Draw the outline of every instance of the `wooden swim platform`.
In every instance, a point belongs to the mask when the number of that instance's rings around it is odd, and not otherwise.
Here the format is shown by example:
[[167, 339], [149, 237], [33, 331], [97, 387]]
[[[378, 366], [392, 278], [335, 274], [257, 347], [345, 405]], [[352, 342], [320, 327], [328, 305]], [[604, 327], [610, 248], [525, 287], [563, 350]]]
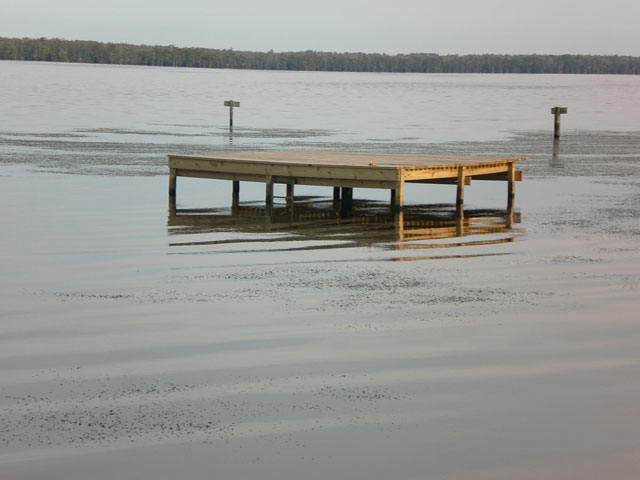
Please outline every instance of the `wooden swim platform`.
[[470, 157], [412, 154], [389, 154], [311, 150], [296, 151], [255, 151], [198, 155], [169, 155], [170, 180], [169, 185], [170, 208], [175, 208], [177, 177], [188, 177], [231, 180], [233, 184], [232, 200], [236, 206], [239, 200], [240, 182], [246, 181], [266, 183], [265, 206], [269, 210], [273, 204], [273, 184], [287, 184], [287, 201], [293, 200], [295, 184], [333, 187], [333, 199], [342, 202], [343, 209], [351, 209], [353, 188], [366, 188], [387, 189], [391, 191], [391, 204], [397, 209], [403, 208], [405, 183], [448, 184], [457, 185], [456, 206], [459, 212], [463, 212], [464, 188], [474, 180], [506, 181], [508, 205], [512, 207], [515, 196], [515, 181], [522, 181], [522, 172], [516, 170], [515, 163], [528, 159], [523, 157]]

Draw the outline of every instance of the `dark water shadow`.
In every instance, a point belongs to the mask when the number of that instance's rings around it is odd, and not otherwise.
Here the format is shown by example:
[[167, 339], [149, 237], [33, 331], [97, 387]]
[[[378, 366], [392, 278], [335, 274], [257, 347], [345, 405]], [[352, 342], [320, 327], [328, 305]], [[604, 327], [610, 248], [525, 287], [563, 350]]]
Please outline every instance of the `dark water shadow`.
[[[233, 252], [288, 251], [320, 250], [375, 246], [384, 250], [411, 250], [424, 251], [430, 249], [491, 245], [512, 242], [516, 236], [522, 234], [522, 230], [512, 228], [521, 221], [521, 213], [503, 209], [467, 209], [462, 216], [456, 214], [455, 204], [410, 205], [397, 212], [386, 204], [367, 200], [353, 201], [353, 210], [347, 218], [341, 213], [339, 203], [310, 197], [296, 197], [296, 201], [288, 205], [274, 205], [270, 213], [262, 206], [235, 206], [231, 208], [205, 209], [171, 209], [168, 219], [168, 232], [170, 236], [181, 236], [180, 241], [170, 242], [170, 247], [185, 247], [188, 254], [190, 246], [195, 254], [199, 247], [225, 246], [234, 248]], [[424, 259], [425, 257], [405, 257], [396, 260]], [[199, 239], [189, 240], [189, 235], [197, 235]], [[470, 254], [477, 257], [477, 251]]]

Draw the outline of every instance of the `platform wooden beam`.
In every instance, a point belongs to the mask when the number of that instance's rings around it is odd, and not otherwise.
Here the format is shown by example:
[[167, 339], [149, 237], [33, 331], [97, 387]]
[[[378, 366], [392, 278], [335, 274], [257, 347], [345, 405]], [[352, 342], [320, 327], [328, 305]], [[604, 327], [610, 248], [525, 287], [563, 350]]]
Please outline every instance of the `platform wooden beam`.
[[[501, 181], [509, 181], [509, 172], [507, 171], [505, 172], [490, 174], [473, 176], [472, 178], [474, 181], [478, 180]], [[523, 181], [523, 172], [521, 171], [515, 170], [513, 180], [519, 182]]]
[[[453, 178], [447, 178], [425, 179], [416, 181], [412, 181], [411, 183], [434, 184], [457, 185], [458, 181], [457, 176]], [[472, 177], [468, 176], [465, 176], [465, 185], [471, 185]]]
[[[316, 186], [330, 186], [360, 188], [374, 188], [389, 189], [396, 185], [396, 181], [379, 181], [372, 184], [371, 182], [357, 179], [349, 180], [332, 178], [304, 177], [295, 177], [295, 184], [299, 185]], [[221, 173], [181, 168], [176, 170], [178, 177], [185, 177], [239, 181], [264, 183], [265, 179], [265, 173], [255, 175], [228, 173]], [[287, 184], [290, 180], [286, 177], [278, 176], [273, 176], [273, 184]]]

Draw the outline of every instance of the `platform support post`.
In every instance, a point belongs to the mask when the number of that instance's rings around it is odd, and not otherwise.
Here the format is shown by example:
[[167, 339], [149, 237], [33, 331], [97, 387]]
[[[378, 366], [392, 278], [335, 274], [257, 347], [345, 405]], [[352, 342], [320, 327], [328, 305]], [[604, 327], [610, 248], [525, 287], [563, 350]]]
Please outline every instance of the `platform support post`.
[[508, 166], [508, 201], [507, 206], [508, 210], [512, 210], [514, 205], [515, 197], [515, 162], [510, 162]]
[[269, 173], [267, 173], [265, 181], [266, 186], [265, 197], [265, 206], [266, 212], [269, 216], [271, 214], [273, 206], [273, 191], [274, 187], [273, 180], [273, 176]]
[[514, 203], [510, 204], [507, 210], [506, 219], [505, 217], [506, 228], [508, 229], [512, 229], [514, 224], [515, 218], [513, 204]]
[[175, 211], [176, 205], [176, 197], [177, 177], [177, 173], [175, 168], [171, 168], [169, 178], [169, 208]]
[[286, 186], [286, 202], [289, 214], [289, 219], [293, 222], [295, 217], [294, 216], [294, 184], [289, 182]]
[[232, 202], [233, 206], [237, 206], [239, 203], [240, 181], [233, 181], [232, 184]]
[[395, 188], [391, 190], [391, 203], [392, 207], [396, 210], [401, 210], [403, 206], [404, 200], [404, 182], [401, 178]]
[[339, 219], [340, 216], [341, 205], [340, 198], [340, 187], [333, 187], [333, 198], [332, 207], [335, 214]]
[[464, 197], [465, 175], [464, 166], [459, 166], [458, 169], [457, 184], [456, 207], [456, 217], [463, 217], [464, 213]]
[[340, 207], [341, 211], [341, 218], [352, 218], [352, 211], [353, 205], [352, 201], [353, 197], [353, 187], [341, 187], [341, 203]]

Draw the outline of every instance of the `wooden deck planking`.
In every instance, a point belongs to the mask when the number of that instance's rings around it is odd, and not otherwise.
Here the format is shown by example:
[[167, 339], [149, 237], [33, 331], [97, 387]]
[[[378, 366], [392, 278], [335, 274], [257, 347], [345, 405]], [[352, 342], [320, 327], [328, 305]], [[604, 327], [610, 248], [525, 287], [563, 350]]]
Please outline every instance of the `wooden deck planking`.
[[371, 162], [380, 168], [413, 167], [428, 168], [432, 167], [458, 165], [462, 164], [470, 166], [482, 163], [502, 163], [506, 161], [516, 161], [527, 160], [523, 157], [512, 157], [506, 158], [482, 156], [458, 156], [415, 154], [395, 154], [352, 152], [341, 152], [318, 150], [299, 150], [295, 151], [255, 151], [231, 153], [196, 155], [170, 155], [170, 157], [198, 158], [214, 160], [232, 160], [236, 162], [256, 162], [326, 165], [331, 165], [361, 167], [369, 167]]
[[508, 182], [508, 198], [511, 203], [515, 194], [514, 182], [522, 180], [522, 172], [515, 171], [515, 163], [527, 159], [523, 157], [508, 157], [453, 156], [410, 154], [391, 154], [305, 150], [293, 151], [242, 152], [199, 155], [169, 155], [170, 181], [170, 196], [175, 204], [176, 178], [180, 176], [232, 180], [234, 184], [234, 201], [237, 201], [236, 181], [266, 182], [265, 199], [268, 207], [273, 202], [272, 187], [275, 182], [290, 185], [292, 193], [294, 184], [340, 187], [344, 198], [349, 201], [352, 188], [377, 188], [390, 189], [392, 202], [397, 208], [402, 207], [404, 199], [404, 183], [449, 183], [458, 185], [457, 205], [462, 206], [464, 186], [470, 184], [471, 179], [486, 180], [500, 180]]

